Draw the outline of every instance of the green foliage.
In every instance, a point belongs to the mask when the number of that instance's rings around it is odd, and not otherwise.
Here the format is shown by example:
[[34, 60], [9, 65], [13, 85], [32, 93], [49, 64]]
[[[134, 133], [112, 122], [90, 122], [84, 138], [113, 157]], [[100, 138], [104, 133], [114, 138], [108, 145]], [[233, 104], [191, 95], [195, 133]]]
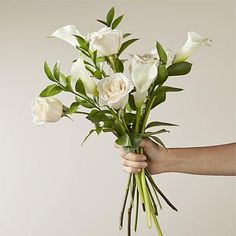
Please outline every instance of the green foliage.
[[65, 79], [65, 91], [69, 92], [72, 91], [73, 91], [72, 84], [71, 86], [72, 78], [71, 76], [67, 76]]
[[172, 92], [178, 92], [183, 90], [184, 89], [174, 87], [166, 86], [161, 86], [157, 88], [154, 92], [154, 96], [155, 96], [161, 93]]
[[60, 62], [59, 61], [54, 65], [53, 72], [54, 77], [56, 80], [57, 81], [61, 80], [60, 79]]
[[145, 129], [154, 127], [159, 126], [178, 126], [178, 125], [170, 123], [163, 122], [157, 121], [153, 121], [155, 122], [151, 122], [145, 127], [147, 128]]
[[81, 142], [81, 147], [91, 135], [93, 133], [97, 130], [95, 129], [91, 129], [88, 134], [84, 139], [82, 143]]
[[116, 72], [120, 72], [123, 73], [124, 71], [124, 66], [122, 61], [118, 58], [116, 58], [115, 64], [116, 68]]
[[80, 106], [80, 102], [73, 102], [70, 106], [70, 108], [64, 113], [69, 114], [71, 114], [77, 111], [78, 107]]
[[122, 20], [124, 15], [121, 15], [115, 19], [114, 20], [115, 14], [115, 9], [113, 6], [108, 12], [106, 18], [106, 20], [103, 20], [97, 19], [97, 21], [107, 26], [107, 27], [111, 27], [111, 29], [115, 29], [120, 23]]
[[80, 48], [86, 51], [90, 50], [89, 49], [89, 48], [88, 44], [84, 38], [78, 35], [74, 35], [76, 38], [80, 46]]
[[50, 80], [54, 82], [56, 81], [56, 80], [53, 75], [47, 63], [45, 61], [44, 66], [44, 71], [48, 78]]
[[115, 12], [115, 11], [114, 7], [112, 7], [107, 14], [106, 19], [106, 21], [108, 26], [111, 26], [111, 24], [114, 18]]
[[168, 74], [170, 76], [178, 76], [188, 74], [191, 70], [192, 64], [188, 62], [178, 62], [180, 63], [176, 63], [171, 65], [167, 68]]
[[154, 136], [150, 136], [150, 138], [156, 142], [158, 144], [159, 144], [165, 148], [166, 148], [164, 144], [161, 140], [162, 139], [157, 138], [159, 137]]
[[136, 111], [136, 107], [134, 99], [134, 97], [131, 93], [129, 96], [129, 102], [128, 100], [129, 104], [129, 105], [132, 110]]
[[143, 138], [144, 137], [149, 137], [154, 135], [163, 133], [167, 132], [171, 132], [165, 129], [162, 129], [157, 131], [151, 132], [147, 132], [143, 134], [141, 134]]
[[53, 96], [58, 94], [62, 91], [64, 90], [59, 86], [55, 84], [53, 84], [48, 86], [40, 93], [40, 95], [38, 96], [43, 97], [48, 97]]
[[162, 93], [161, 93], [156, 96], [155, 97], [152, 107], [152, 109], [164, 102], [166, 99], [166, 93], [164, 92]]
[[109, 27], [109, 26], [106, 21], [101, 20], [97, 19], [97, 21]]
[[180, 88], [178, 88], [167, 86], [160, 86], [154, 91], [153, 96], [154, 94], [154, 101], [152, 107], [152, 109], [158, 105], [162, 103], [166, 100], [166, 93], [169, 92], [178, 92], [184, 90]]
[[123, 33], [123, 38], [125, 38], [131, 35], [131, 33], [125, 33], [124, 35]]
[[156, 47], [159, 57], [160, 60], [165, 66], [167, 62], [167, 55], [165, 51], [159, 42], [157, 40], [156, 45]]
[[121, 136], [117, 138], [115, 142], [119, 145], [125, 147], [131, 147], [132, 145], [130, 138], [128, 134], [124, 134]]
[[129, 125], [135, 123], [136, 117], [137, 116], [133, 113], [125, 113], [124, 116], [124, 121], [127, 122], [125, 123]]
[[82, 106], [89, 109], [94, 108], [94, 105], [86, 100], [82, 100], [80, 104], [82, 105], [80, 106]]
[[168, 72], [165, 65], [159, 64], [158, 67], [158, 73], [157, 78], [155, 82], [155, 85], [160, 84], [162, 84], [167, 80], [168, 76]]
[[129, 46], [138, 40], [140, 39], [135, 38], [137, 39], [131, 39], [124, 42], [121, 46], [121, 47], [118, 52], [118, 56]]
[[96, 125], [101, 125], [100, 122], [103, 122], [103, 127], [110, 128], [114, 127], [113, 126], [114, 120], [115, 119], [110, 116], [107, 116], [107, 115], [106, 111], [102, 111], [94, 109], [93, 109], [86, 118]]
[[117, 17], [114, 21], [111, 26], [112, 29], [114, 29], [119, 25], [122, 20], [124, 15], [120, 15], [122, 16]]
[[86, 91], [83, 83], [81, 79], [78, 79], [75, 85], [75, 89], [77, 92], [82, 94], [86, 96]]

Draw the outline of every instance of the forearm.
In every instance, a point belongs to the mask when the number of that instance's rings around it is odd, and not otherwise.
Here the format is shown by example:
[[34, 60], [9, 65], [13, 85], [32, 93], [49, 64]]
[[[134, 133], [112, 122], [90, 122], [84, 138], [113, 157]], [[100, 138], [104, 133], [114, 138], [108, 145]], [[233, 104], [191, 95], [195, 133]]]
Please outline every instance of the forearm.
[[236, 142], [231, 144], [220, 145], [214, 146], [202, 147], [180, 148], [170, 148], [162, 162], [162, 172], [176, 172], [192, 174], [205, 175], [236, 175]]

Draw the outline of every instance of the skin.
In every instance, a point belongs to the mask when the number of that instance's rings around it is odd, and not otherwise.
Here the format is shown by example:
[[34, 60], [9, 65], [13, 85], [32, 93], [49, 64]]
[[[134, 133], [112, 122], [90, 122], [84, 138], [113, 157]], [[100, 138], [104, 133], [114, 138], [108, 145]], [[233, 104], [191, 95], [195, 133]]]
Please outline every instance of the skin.
[[147, 167], [149, 171], [152, 175], [157, 174], [169, 172], [185, 173], [189, 174], [204, 175], [211, 175], [234, 176], [236, 175], [236, 143], [225, 144], [221, 145], [201, 147], [173, 148], [166, 149], [149, 139], [143, 139], [140, 145], [144, 150], [144, 155], [132, 153], [125, 153], [122, 147], [116, 145], [116, 147], [120, 149], [121, 153], [121, 159], [124, 171], [130, 173], [139, 173], [141, 169]]

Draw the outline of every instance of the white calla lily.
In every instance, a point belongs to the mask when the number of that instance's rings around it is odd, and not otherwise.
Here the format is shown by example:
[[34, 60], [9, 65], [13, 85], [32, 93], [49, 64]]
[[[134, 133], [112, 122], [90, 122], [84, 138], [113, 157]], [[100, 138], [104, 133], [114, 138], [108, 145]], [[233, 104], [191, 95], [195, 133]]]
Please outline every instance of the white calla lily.
[[132, 55], [132, 56], [130, 64], [130, 70], [131, 78], [132, 82], [136, 89], [136, 91], [134, 94], [135, 106], [140, 107], [143, 103], [148, 93], [148, 90], [152, 82], [153, 82], [157, 75], [157, 62], [155, 58], [154, 58], [152, 54], [147, 54], [143, 56], [137, 55]]
[[81, 79], [84, 85], [86, 92], [95, 96], [99, 95], [98, 94], [97, 90], [97, 86], [93, 78], [91, 78], [89, 73], [86, 68], [83, 60], [82, 57], [80, 57], [72, 64], [71, 71], [71, 75], [74, 81], [76, 81], [79, 79]]
[[54, 37], [62, 40], [65, 41], [75, 47], [79, 45], [78, 44], [76, 37], [74, 35], [81, 35], [78, 29], [73, 25], [67, 25], [58, 29], [54, 32], [53, 33], [50, 37]]
[[195, 32], [188, 32], [188, 37], [184, 45], [180, 50], [181, 51], [177, 52], [174, 58], [173, 63], [183, 62], [184, 61], [189, 57], [201, 46], [208, 45], [209, 47], [211, 40], [208, 38], [200, 35]]

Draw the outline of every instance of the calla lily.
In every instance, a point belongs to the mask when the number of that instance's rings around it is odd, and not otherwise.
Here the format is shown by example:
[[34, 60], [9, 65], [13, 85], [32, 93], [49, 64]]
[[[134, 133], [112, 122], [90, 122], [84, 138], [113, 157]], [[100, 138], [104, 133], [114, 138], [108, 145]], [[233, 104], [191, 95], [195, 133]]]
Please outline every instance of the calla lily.
[[135, 106], [140, 107], [143, 103], [148, 93], [148, 90], [152, 82], [153, 82], [157, 75], [157, 64], [156, 60], [153, 56], [152, 54], [147, 54], [143, 56], [137, 55], [132, 55], [130, 66], [130, 70], [131, 78], [132, 82], [136, 89], [136, 91], [134, 94]]
[[78, 46], [78, 43], [74, 35], [81, 35], [78, 29], [73, 25], [66, 25], [56, 30], [50, 37], [54, 37], [62, 40], [65, 41], [75, 47]]
[[89, 73], [86, 68], [83, 60], [82, 57], [79, 57], [73, 64], [71, 68], [71, 73], [72, 77], [76, 82], [76, 80], [81, 79], [84, 85], [86, 92], [95, 96], [99, 95], [98, 94], [97, 87], [95, 81], [91, 78]]
[[174, 58], [173, 63], [183, 62], [184, 61], [190, 56], [201, 46], [207, 45], [209, 46], [211, 41], [206, 37], [204, 37], [194, 32], [188, 32], [188, 36], [187, 40], [184, 45], [180, 50], [181, 51], [177, 52]]

